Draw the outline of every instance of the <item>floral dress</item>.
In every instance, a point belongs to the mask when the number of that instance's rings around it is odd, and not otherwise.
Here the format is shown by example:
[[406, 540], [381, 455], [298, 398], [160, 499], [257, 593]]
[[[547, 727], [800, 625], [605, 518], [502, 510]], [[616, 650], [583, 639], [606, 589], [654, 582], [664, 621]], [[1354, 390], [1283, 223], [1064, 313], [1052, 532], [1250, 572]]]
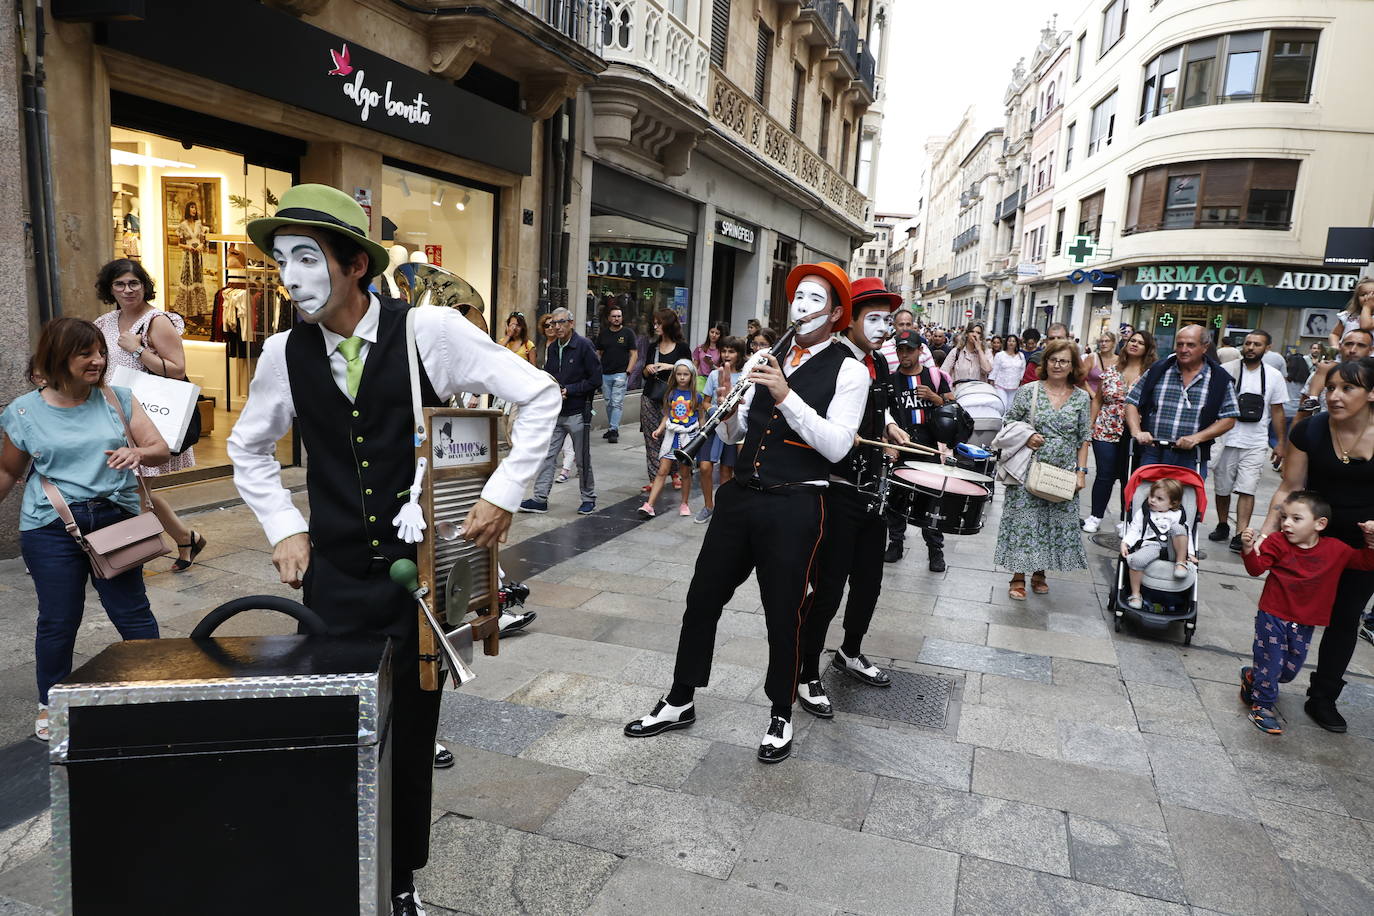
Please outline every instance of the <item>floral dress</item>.
[[1092, 430], [1092, 440], [1104, 442], [1119, 442], [1124, 432], [1124, 411], [1126, 398], [1128, 393], [1119, 370], [1115, 367], [1110, 367], [1101, 375], [1100, 386], [1102, 404]]
[[[1061, 503], [1048, 502], [1032, 495], [1021, 485], [1007, 485], [1005, 493], [994, 562], [1017, 574], [1045, 570], [1069, 570], [1086, 568], [1087, 560], [1081, 536], [1078, 494]], [[1077, 467], [1078, 449], [1090, 436], [1090, 401], [1086, 391], [1075, 387], [1064, 405], [1056, 411], [1041, 384], [1028, 384], [1019, 389], [1005, 420], [1030, 422], [1033, 395], [1039, 399], [1035, 409], [1035, 429], [1046, 439], [1045, 443], [1035, 454], [1036, 459], [1066, 469]]]

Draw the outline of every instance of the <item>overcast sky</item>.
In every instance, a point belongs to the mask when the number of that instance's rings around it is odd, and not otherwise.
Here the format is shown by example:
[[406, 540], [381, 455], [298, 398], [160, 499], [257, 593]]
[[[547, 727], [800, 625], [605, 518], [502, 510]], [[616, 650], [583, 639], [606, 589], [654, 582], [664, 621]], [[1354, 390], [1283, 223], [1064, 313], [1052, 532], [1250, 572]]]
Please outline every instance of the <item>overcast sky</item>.
[[1059, 13], [1058, 29], [1067, 29], [1087, 0], [897, 0], [888, 55], [887, 94], [878, 177], [876, 209], [880, 212], [911, 212], [924, 191], [919, 185], [924, 143], [928, 137], [948, 135], [956, 126], [965, 108], [972, 104], [977, 108], [976, 125], [985, 130], [1004, 123], [1003, 99], [1017, 58], [1025, 57], [1028, 66], [1042, 29], [1054, 13]]

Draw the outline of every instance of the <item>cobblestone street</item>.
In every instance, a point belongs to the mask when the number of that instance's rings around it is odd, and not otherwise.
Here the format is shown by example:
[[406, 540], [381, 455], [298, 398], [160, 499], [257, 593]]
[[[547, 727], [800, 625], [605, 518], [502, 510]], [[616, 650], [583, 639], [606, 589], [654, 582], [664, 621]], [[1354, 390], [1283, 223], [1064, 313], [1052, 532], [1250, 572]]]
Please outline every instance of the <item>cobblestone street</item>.
[[[721, 622], [712, 685], [699, 692], [697, 725], [643, 742], [621, 737], [622, 723], [646, 712], [668, 684], [685, 590], [704, 527], [665, 513], [651, 523], [634, 522], [643, 451], [630, 435], [623, 444], [594, 447], [601, 513], [578, 520], [574, 483], [555, 488], [549, 515], [519, 515], [505, 563], [512, 578], [527, 577], [538, 618], [528, 632], [504, 640], [499, 658], [477, 657], [478, 680], [446, 696], [439, 735], [457, 756], [457, 767], [435, 774], [433, 856], [419, 883], [431, 913], [644, 913], [648, 887], [657, 913], [1360, 913], [1374, 908], [1374, 681], [1369, 647], [1361, 643], [1343, 703], [1351, 733], [1337, 737], [1315, 728], [1301, 711], [1306, 674], [1280, 694], [1286, 734], [1263, 735], [1247, 721], [1236, 695], [1237, 670], [1249, 656], [1257, 584], [1223, 546], [1203, 561], [1202, 611], [1194, 643], [1113, 629], [1103, 609], [1112, 565], [1108, 551], [1090, 546], [1091, 571], [1051, 578], [1051, 594], [1014, 604], [989, 560], [996, 535], [996, 508], [980, 536], [948, 539], [949, 572], [930, 575], [919, 547], [889, 569], [866, 652], [899, 674], [929, 675], [950, 688], [947, 708], [928, 690], [929, 727], [902, 722], [880, 702], [867, 716], [848, 711], [841, 693], [835, 720], [820, 721], [797, 709], [796, 754], [781, 766], [761, 767], [753, 756], [768, 715], [762, 685], [766, 646], [758, 593], [752, 582], [740, 589]], [[0, 914], [40, 914], [50, 892], [43, 747], [32, 739], [32, 590], [19, 562], [0, 571], [0, 644], [6, 829], [0, 833]], [[210, 510], [192, 518], [211, 545], [190, 573], [150, 572], [149, 587], [164, 636], [183, 636], [213, 605], [247, 593], [281, 593], [260, 531], [244, 507]], [[93, 600], [77, 648], [83, 660], [111, 641], [113, 631]], [[285, 619], [244, 615], [226, 633], [287, 632]]]

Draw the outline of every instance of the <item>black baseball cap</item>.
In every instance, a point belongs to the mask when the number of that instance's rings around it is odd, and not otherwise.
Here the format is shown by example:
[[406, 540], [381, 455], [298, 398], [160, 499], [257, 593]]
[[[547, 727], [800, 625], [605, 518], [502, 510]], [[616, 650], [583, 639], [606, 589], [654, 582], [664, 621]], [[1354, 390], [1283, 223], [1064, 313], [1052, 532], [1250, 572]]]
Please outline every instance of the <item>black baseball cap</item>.
[[894, 338], [894, 344], [896, 348], [906, 347], [914, 349], [918, 349], [927, 344], [926, 340], [918, 333], [914, 330], [910, 329], [904, 329], [897, 332]]

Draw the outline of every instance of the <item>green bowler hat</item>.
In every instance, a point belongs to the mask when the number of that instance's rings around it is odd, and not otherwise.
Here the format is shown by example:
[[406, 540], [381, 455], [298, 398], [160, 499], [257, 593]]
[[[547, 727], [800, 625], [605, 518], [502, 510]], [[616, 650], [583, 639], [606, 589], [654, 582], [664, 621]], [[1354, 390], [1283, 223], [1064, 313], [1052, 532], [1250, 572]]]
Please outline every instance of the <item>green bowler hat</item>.
[[257, 247], [270, 256], [272, 236], [280, 229], [287, 226], [308, 226], [335, 232], [356, 242], [367, 252], [370, 260], [368, 279], [382, 273], [390, 261], [384, 247], [367, 237], [368, 217], [363, 207], [347, 194], [335, 188], [320, 184], [302, 184], [291, 188], [283, 194], [275, 216], [251, 220], [246, 227], [247, 235]]

